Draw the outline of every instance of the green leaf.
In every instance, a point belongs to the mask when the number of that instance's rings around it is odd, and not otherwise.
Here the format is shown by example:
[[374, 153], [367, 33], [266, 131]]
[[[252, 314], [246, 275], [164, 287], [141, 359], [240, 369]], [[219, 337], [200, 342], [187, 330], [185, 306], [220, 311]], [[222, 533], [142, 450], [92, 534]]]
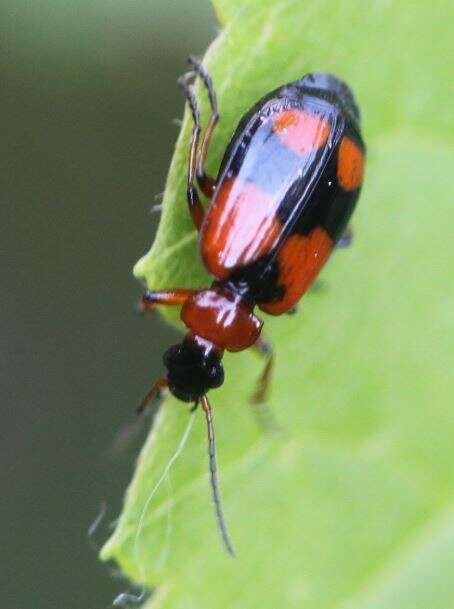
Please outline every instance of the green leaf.
[[[445, 2], [327, 0], [216, 0], [215, 7], [224, 29], [204, 57], [218, 92], [222, 120], [210, 151], [209, 170], [214, 174], [233, 128], [244, 111], [267, 90], [314, 70], [330, 71], [346, 79], [355, 91], [363, 111], [368, 164], [365, 186], [354, 222], [356, 240], [350, 250], [335, 255], [322, 275], [324, 289], [305, 297], [295, 317], [266, 318], [265, 329], [275, 346], [277, 361], [270, 404], [283, 432], [272, 438], [261, 432], [247, 403], [263, 364], [253, 352], [225, 356], [226, 384], [212, 394], [224, 508], [239, 557], [231, 561], [220, 547], [212, 511], [207, 468], [205, 423], [200, 411], [194, 415], [194, 426], [182, 454], [143, 512], [151, 493], [177, 447], [190, 419], [185, 405], [167, 398], [141, 455], [117, 528], [101, 553], [104, 559], [114, 558], [131, 578], [157, 590], [148, 607], [155, 609], [210, 609], [295, 607], [304, 609], [450, 609], [454, 604], [454, 411], [452, 407], [454, 391], [454, 283], [451, 276], [454, 257], [452, 185], [454, 119], [451, 96], [453, 3]], [[188, 137], [191, 127], [187, 111], [169, 174], [161, 223], [152, 249], [135, 267], [135, 274], [153, 288], [206, 286], [210, 281], [198, 258], [196, 235], [187, 212], [184, 194]]]

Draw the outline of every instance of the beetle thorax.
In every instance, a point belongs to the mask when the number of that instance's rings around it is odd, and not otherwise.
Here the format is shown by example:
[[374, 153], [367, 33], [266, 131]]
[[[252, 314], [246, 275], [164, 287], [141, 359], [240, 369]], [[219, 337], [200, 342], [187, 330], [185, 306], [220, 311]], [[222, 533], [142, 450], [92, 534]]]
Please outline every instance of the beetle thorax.
[[222, 287], [214, 287], [197, 292], [186, 301], [181, 312], [181, 319], [192, 333], [211, 342], [220, 349], [225, 349], [229, 351], [238, 351], [248, 348], [256, 342], [260, 334], [263, 322], [252, 313], [252, 307], [244, 302], [241, 297]]

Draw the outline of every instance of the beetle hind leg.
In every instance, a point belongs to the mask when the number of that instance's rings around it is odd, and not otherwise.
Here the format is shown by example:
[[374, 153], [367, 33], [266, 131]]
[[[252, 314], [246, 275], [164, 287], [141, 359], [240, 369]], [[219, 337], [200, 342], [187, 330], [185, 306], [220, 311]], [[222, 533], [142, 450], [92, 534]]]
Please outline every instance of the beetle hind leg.
[[187, 183], [187, 200], [190, 214], [198, 231], [203, 221], [205, 213], [199, 197], [195, 183], [197, 157], [201, 127], [200, 116], [197, 104], [191, 83], [195, 76], [195, 72], [189, 72], [178, 79], [178, 83], [184, 93], [192, 114], [194, 124], [191, 137], [189, 152]]
[[205, 169], [207, 155], [212, 136], [219, 120], [219, 116], [216, 93], [214, 87], [211, 77], [203, 64], [193, 57], [189, 57], [188, 61], [193, 68], [195, 73], [201, 78], [205, 86], [208, 95], [211, 111], [211, 113], [207, 127], [203, 136], [200, 148], [200, 155], [197, 167], [196, 174], [198, 184], [202, 192], [209, 198], [213, 195], [216, 184], [215, 180], [207, 175]]

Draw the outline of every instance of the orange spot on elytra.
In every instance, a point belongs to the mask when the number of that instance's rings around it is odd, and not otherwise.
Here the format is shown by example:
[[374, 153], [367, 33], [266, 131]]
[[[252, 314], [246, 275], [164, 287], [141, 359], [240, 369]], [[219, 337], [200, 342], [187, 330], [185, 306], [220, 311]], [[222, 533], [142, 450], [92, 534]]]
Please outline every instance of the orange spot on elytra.
[[317, 116], [297, 109], [289, 109], [281, 112], [273, 119], [273, 131], [277, 134], [284, 145], [300, 155], [305, 155], [318, 149], [326, 144], [330, 131], [330, 127], [329, 123]]
[[342, 140], [339, 148], [337, 174], [338, 180], [341, 186], [344, 190], [351, 191], [355, 190], [361, 186], [364, 174], [364, 155], [356, 143], [349, 138], [345, 136]]
[[289, 237], [280, 250], [278, 258], [279, 266], [279, 285], [284, 288], [284, 295], [280, 300], [260, 305], [260, 309], [272, 315], [279, 315], [294, 307], [314, 280], [329, 257], [333, 244], [331, 238], [323, 228], [317, 227], [307, 236], [295, 234]]
[[225, 181], [213, 200], [202, 225], [200, 241], [202, 258], [209, 271], [216, 277], [220, 279], [226, 279], [234, 268], [250, 263], [269, 252], [276, 242], [283, 229], [275, 213], [276, 207], [276, 199], [251, 182], [243, 183], [233, 179]]

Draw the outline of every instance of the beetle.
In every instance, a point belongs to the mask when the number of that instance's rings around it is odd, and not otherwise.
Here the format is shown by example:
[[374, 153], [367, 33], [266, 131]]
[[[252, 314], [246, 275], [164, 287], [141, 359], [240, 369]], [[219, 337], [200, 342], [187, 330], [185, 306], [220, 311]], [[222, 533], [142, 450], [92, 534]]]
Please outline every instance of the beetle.
[[[225, 350], [235, 352], [256, 346], [267, 359], [254, 401], [262, 401], [265, 395], [272, 364], [272, 351], [261, 335], [263, 321], [253, 313], [256, 306], [266, 314], [275, 315], [291, 312], [317, 276], [337, 244], [350, 241], [348, 224], [361, 190], [365, 161], [365, 148], [360, 129], [360, 112], [349, 86], [334, 75], [323, 73], [308, 74], [265, 95], [242, 117], [226, 149], [216, 178], [209, 177], [204, 170], [210, 142], [219, 118], [216, 96], [211, 78], [202, 64], [190, 57], [191, 70], [178, 80], [189, 104], [194, 124], [188, 154], [187, 199], [190, 214], [199, 233], [199, 248], [204, 265], [214, 278], [211, 287], [199, 290], [179, 289], [145, 292], [141, 305], [143, 311], [150, 311], [157, 305], [181, 305], [181, 319], [188, 329], [183, 341], [167, 350], [163, 358], [168, 376], [157, 381], [141, 403], [139, 412], [165, 387], [180, 400], [202, 406], [207, 421], [209, 461], [212, 491], [219, 529], [227, 551], [234, 554], [222, 514], [216, 468], [214, 436], [211, 407], [206, 394], [223, 383], [224, 373], [221, 361]], [[199, 111], [193, 89], [193, 82], [198, 76], [202, 79], [209, 97], [211, 113], [203, 138]], [[211, 201], [206, 210], [202, 204], [197, 187]]]

